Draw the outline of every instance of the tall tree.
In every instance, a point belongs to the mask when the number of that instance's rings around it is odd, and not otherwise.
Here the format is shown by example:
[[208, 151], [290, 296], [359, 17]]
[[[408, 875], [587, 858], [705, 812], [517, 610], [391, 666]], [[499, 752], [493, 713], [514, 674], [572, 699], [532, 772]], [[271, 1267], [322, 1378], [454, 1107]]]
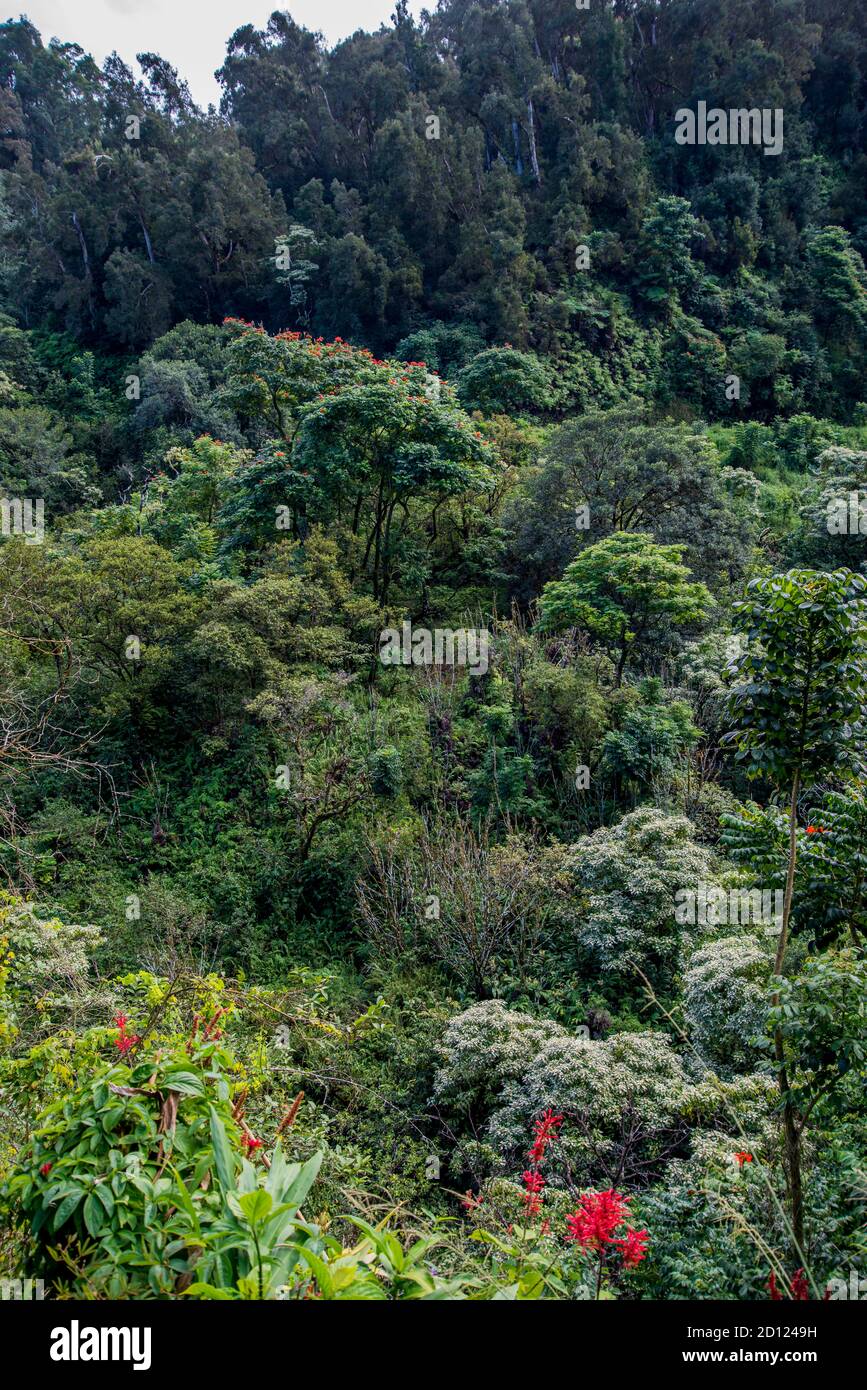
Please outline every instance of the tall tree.
[[[774, 966], [777, 979], [784, 975], [797, 857], [798, 798], [803, 785], [834, 774], [865, 773], [867, 760], [867, 580], [846, 570], [825, 573], [803, 570], [752, 580], [744, 598], [735, 605], [736, 622], [746, 638], [745, 651], [732, 662], [731, 715], [737, 726], [724, 736], [749, 777], [764, 777], [789, 792], [789, 846], [783, 908]], [[800, 1132], [785, 1057], [782, 1027], [776, 1022], [774, 1041], [784, 1122], [788, 1190], [793, 1243], [801, 1265], [805, 1264], [803, 1195]], [[779, 1005], [779, 987], [773, 997], [774, 1009]]]
[[562, 579], [546, 585], [541, 596], [539, 627], [544, 631], [560, 631], [570, 627], [584, 627], [614, 649], [616, 662], [615, 683], [619, 688], [631, 651], [643, 653], [678, 627], [702, 622], [712, 607], [711, 595], [703, 584], [689, 582], [690, 571], [682, 563], [682, 546], [659, 546], [649, 536], [621, 531], [585, 549], [566, 569]]

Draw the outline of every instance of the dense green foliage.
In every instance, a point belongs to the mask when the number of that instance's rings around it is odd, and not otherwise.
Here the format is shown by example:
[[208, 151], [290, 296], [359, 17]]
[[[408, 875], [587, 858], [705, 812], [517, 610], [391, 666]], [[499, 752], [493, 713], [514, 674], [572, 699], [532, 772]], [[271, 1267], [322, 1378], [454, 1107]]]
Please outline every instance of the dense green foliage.
[[[200, 112], [165, 59], [142, 54], [143, 77], [41, 38], [25, 19], [0, 29], [0, 1263], [85, 1298], [338, 1299], [766, 1298], [769, 1279], [815, 1298], [864, 1259], [867, 1194], [867, 797], [867, 387], [867, 19], [839, 0], [593, 0], [446, 0], [421, 24], [398, 1], [392, 25], [328, 49], [281, 12], [229, 38], [220, 111]], [[676, 143], [675, 110], [699, 101], [785, 111], [784, 150]]]

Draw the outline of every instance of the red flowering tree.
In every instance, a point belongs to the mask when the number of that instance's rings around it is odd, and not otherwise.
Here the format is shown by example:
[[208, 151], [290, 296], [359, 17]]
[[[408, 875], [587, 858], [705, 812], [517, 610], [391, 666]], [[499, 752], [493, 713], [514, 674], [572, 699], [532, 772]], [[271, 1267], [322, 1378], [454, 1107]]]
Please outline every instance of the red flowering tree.
[[270, 335], [262, 327], [236, 319], [226, 319], [225, 326], [235, 334], [229, 350], [229, 370], [225, 396], [248, 428], [263, 428], [270, 437], [279, 439], [290, 446], [298, 427], [302, 407], [327, 390], [341, 387], [373, 376], [376, 364], [370, 353], [337, 339], [328, 343], [299, 332], [288, 331]]
[[496, 451], [459, 406], [452, 387], [429, 374], [424, 363], [382, 360], [339, 339], [329, 343], [294, 331], [270, 336], [261, 328], [233, 321], [238, 335], [231, 348], [231, 376], [226, 395], [249, 429], [261, 428], [265, 434], [258, 458], [242, 471], [220, 519], [230, 547], [265, 525], [273, 533], [275, 507], [291, 512], [291, 532], [300, 536], [311, 520], [337, 521], [359, 540], [362, 569], [370, 576], [374, 597], [386, 604], [397, 552], [416, 502], [432, 503], [473, 489], [490, 490], [498, 461]]

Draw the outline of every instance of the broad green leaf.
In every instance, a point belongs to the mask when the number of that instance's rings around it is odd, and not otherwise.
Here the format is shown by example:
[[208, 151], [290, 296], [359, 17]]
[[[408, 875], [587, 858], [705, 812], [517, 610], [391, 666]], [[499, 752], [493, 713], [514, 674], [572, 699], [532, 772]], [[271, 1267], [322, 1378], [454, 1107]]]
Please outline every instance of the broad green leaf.
[[231, 1150], [223, 1121], [214, 1107], [210, 1105], [209, 1109], [210, 1119], [210, 1131], [216, 1169], [218, 1180], [225, 1191], [232, 1191], [235, 1187], [235, 1167]]

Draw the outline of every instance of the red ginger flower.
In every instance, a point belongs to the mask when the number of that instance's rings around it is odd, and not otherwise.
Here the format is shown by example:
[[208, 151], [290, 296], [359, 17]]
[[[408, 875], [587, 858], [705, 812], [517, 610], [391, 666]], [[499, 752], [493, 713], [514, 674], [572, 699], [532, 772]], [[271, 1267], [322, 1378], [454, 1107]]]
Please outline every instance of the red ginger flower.
[[46, 1162], [41, 1165], [39, 1172], [46, 1177], [51, 1170], [54, 1165], [50, 1162]]
[[120, 1013], [115, 1017], [114, 1021], [120, 1032], [119, 1037], [114, 1040], [116, 1046], [118, 1050], [122, 1055], [127, 1053], [132, 1047], [140, 1041], [139, 1036], [127, 1033], [126, 1028], [128, 1020], [126, 1015]]
[[262, 1147], [262, 1140], [250, 1134], [246, 1134], [245, 1137], [245, 1142], [248, 1154]]

